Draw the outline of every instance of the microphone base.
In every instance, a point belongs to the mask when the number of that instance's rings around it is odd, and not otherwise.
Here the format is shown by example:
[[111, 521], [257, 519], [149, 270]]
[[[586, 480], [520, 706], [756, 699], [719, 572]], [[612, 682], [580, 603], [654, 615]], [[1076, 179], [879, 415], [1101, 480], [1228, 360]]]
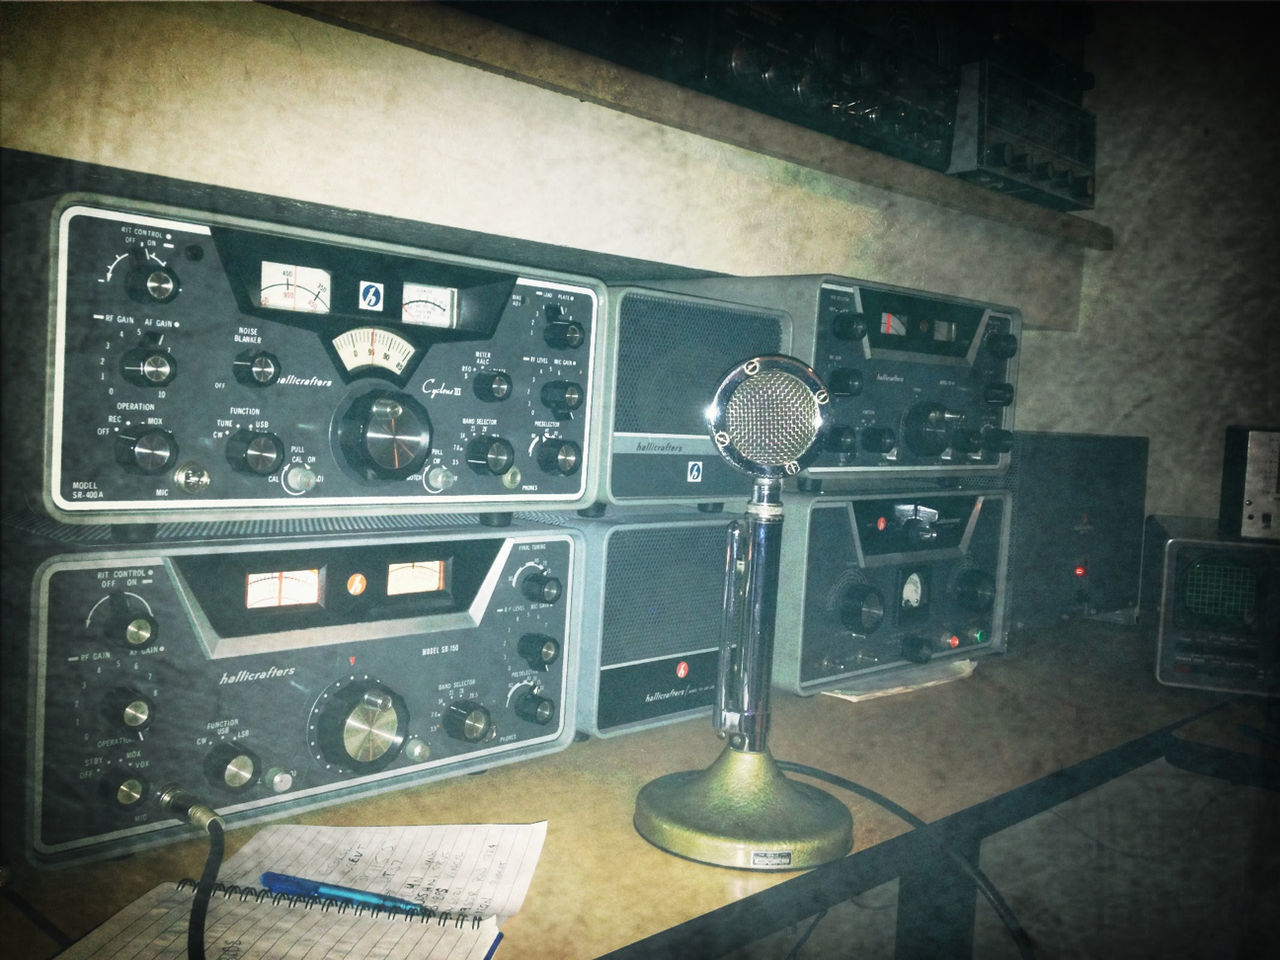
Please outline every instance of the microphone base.
[[731, 868], [774, 871], [806, 869], [843, 857], [852, 847], [852, 816], [844, 804], [815, 786], [787, 779], [768, 752], [748, 752], [727, 747], [706, 770], [671, 773], [645, 784], [637, 796], [634, 824], [640, 835], [660, 849], [688, 859]]

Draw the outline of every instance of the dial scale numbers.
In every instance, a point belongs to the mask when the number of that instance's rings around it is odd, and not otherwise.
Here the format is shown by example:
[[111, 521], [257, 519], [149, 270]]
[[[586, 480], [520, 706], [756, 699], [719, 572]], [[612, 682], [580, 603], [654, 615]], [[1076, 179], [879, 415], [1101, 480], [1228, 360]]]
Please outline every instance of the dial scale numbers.
[[[590, 426], [598, 336], [596, 314], [604, 289], [594, 281], [314, 231], [291, 231], [276, 225], [114, 201], [70, 197], [58, 211], [57, 282], [44, 499], [51, 513], [65, 522], [137, 522], [179, 509], [191, 519], [231, 519], [250, 507], [257, 515], [510, 511], [521, 508], [586, 506], [591, 457]], [[499, 441], [504, 457], [486, 456]]]
[[[39, 602], [31, 701], [35, 706], [29, 776], [32, 787], [31, 848], [42, 861], [95, 859], [182, 836], [186, 828], [151, 801], [155, 791], [173, 783], [205, 791], [230, 826], [352, 796], [463, 773], [564, 748], [574, 737], [575, 588], [580, 536], [571, 530], [495, 533], [479, 527], [460, 532], [300, 541], [270, 550], [210, 545], [56, 555], [44, 563], [36, 579]], [[278, 568], [283, 582], [303, 571], [321, 571], [285, 602], [264, 602], [260, 587], [245, 588]], [[405, 581], [402, 570], [418, 556], [433, 574]], [[238, 596], [239, 612], [218, 608], [227, 596]], [[220, 583], [209, 584], [209, 570], [226, 570]]]

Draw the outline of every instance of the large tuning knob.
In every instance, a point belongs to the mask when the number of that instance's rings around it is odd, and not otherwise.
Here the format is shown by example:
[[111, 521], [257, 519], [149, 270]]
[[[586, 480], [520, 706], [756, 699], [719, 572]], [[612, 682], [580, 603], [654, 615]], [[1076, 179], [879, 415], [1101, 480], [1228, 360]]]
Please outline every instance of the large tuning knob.
[[409, 712], [403, 698], [377, 681], [364, 679], [330, 689], [322, 696], [314, 722], [315, 745], [324, 759], [331, 763], [362, 773], [379, 770], [390, 764], [400, 752], [408, 736]]
[[409, 476], [422, 466], [431, 450], [431, 426], [426, 410], [411, 397], [406, 394], [382, 390], [375, 390], [356, 398], [340, 421], [338, 431], [341, 450], [351, 466], [363, 473], [366, 479], [399, 479]]
[[906, 415], [904, 426], [904, 438], [907, 445], [912, 451], [921, 456], [936, 457], [946, 450], [950, 443], [950, 430], [953, 417], [941, 404], [929, 402], [921, 402], [910, 408]]

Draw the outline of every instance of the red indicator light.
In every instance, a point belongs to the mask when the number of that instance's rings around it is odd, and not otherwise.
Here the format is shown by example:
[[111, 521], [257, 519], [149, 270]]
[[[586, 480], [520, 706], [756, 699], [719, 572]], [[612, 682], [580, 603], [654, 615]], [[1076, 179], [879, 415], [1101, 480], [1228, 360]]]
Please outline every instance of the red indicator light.
[[690, 667], [687, 661], [682, 660], [677, 665], [676, 670], [676, 674], [679, 679], [683, 679], [687, 678], [690, 672]]
[[1088, 571], [1086, 566], [1082, 564], [1075, 566], [1073, 571], [1075, 576], [1078, 578], [1082, 578], [1087, 575]]
[[956, 648], [960, 645], [960, 641], [959, 637], [955, 635], [951, 635], [945, 641], [950, 648]]
[[888, 523], [886, 517], [882, 516], [877, 519], [876, 523], [876, 527], [878, 531], [884, 531], [887, 527]]

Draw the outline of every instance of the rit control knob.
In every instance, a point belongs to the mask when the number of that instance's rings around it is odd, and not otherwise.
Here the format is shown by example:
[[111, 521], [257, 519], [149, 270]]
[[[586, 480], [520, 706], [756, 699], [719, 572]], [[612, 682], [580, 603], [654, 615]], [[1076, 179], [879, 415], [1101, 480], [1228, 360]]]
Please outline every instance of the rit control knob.
[[283, 442], [273, 434], [239, 430], [227, 442], [226, 455], [228, 461], [234, 470], [261, 476], [270, 476], [283, 464], [285, 452]]
[[513, 467], [515, 460], [515, 453], [511, 443], [500, 437], [492, 435], [484, 435], [473, 438], [468, 444], [466, 450], [466, 461], [477, 473], [501, 476]]
[[231, 742], [223, 742], [213, 747], [205, 757], [204, 772], [211, 785], [233, 793], [238, 793], [248, 790], [259, 780], [260, 766], [257, 756], [242, 745]]
[[415, 400], [406, 394], [375, 389], [357, 398], [341, 419], [338, 427], [339, 445], [349, 464], [368, 479], [400, 479], [411, 475], [423, 465], [431, 449], [431, 426], [426, 410]]
[[559, 600], [563, 592], [563, 586], [560, 580], [542, 571], [527, 574], [521, 581], [520, 588], [523, 594], [531, 601], [540, 603], [551, 604]]
[[517, 652], [534, 670], [545, 671], [560, 658], [561, 646], [558, 640], [548, 635], [535, 633], [529, 633], [522, 635], [517, 644]]
[[128, 351], [121, 357], [121, 374], [126, 381], [136, 386], [156, 388], [164, 387], [173, 381], [177, 372], [177, 362], [171, 353], [157, 344], [145, 344]]
[[234, 359], [232, 367], [233, 375], [238, 382], [247, 386], [258, 388], [273, 385], [277, 380], [281, 371], [280, 362], [275, 355], [266, 351], [246, 351], [240, 354]]
[[874, 632], [882, 624], [885, 613], [884, 595], [876, 588], [865, 584], [853, 584], [846, 589], [841, 597], [839, 614], [841, 623], [855, 634], [866, 635]]
[[105, 614], [101, 622], [101, 633], [108, 642], [121, 645], [126, 649], [135, 650], [143, 649], [155, 643], [159, 634], [159, 625], [156, 619], [138, 607], [123, 592], [115, 592], [109, 595], [105, 603]]
[[549, 438], [542, 441], [538, 449], [537, 461], [542, 470], [552, 475], [568, 476], [577, 472], [581, 464], [581, 448], [577, 443], [559, 438]]
[[126, 289], [129, 296], [140, 303], [168, 303], [175, 299], [180, 291], [180, 284], [176, 273], [168, 267], [140, 255], [140, 264], [129, 272], [126, 279]]
[[465, 700], [452, 703], [446, 708], [442, 722], [445, 732], [455, 739], [470, 743], [479, 743], [492, 738], [497, 733], [490, 712], [482, 705], [473, 700]]
[[408, 736], [409, 712], [403, 698], [379, 682], [363, 679], [329, 689], [320, 699], [314, 721], [314, 746], [327, 762], [361, 773], [376, 771], [388, 766], [402, 750]]

